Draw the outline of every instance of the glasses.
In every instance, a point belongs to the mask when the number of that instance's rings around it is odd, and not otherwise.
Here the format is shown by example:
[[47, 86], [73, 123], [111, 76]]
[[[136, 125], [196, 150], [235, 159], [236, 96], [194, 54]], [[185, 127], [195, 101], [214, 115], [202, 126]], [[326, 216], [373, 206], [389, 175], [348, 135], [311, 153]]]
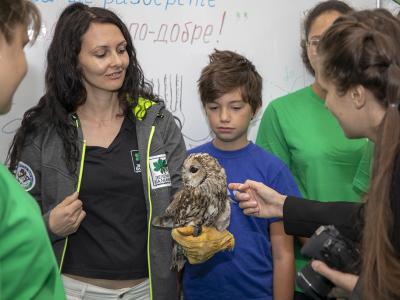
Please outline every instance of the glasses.
[[317, 50], [320, 40], [320, 38], [312, 38], [306, 43], [308, 48], [309, 48], [310, 54], [315, 55], [317, 55]]

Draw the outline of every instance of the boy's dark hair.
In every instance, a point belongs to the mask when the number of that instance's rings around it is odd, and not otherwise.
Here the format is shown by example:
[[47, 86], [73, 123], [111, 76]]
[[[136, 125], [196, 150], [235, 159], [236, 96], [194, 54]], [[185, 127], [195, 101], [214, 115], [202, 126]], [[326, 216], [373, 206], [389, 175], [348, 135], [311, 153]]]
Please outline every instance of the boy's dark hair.
[[320, 16], [326, 13], [333, 12], [337, 12], [341, 14], [346, 14], [353, 11], [353, 8], [344, 2], [337, 0], [330, 0], [324, 1], [319, 3], [310, 10], [308, 12], [304, 21], [303, 26], [303, 36], [300, 44], [302, 53], [301, 54], [303, 62], [306, 68], [310, 73], [310, 74], [314, 76], [315, 72], [310, 63], [307, 53], [307, 43], [311, 27], [316, 19]]
[[7, 43], [12, 42], [14, 36], [13, 32], [15, 25], [22, 24], [27, 26], [32, 25], [33, 32], [33, 36], [31, 38], [32, 42], [35, 40], [40, 30], [41, 21], [40, 14], [36, 6], [32, 2], [25, 0], [0, 0], [0, 31], [4, 36]]
[[213, 102], [225, 94], [239, 88], [241, 92], [242, 97], [245, 102], [249, 103], [254, 114], [261, 105], [262, 107], [262, 78], [256, 70], [255, 66], [246, 58], [243, 56], [231, 51], [224, 51], [214, 50], [216, 51], [209, 56], [210, 62], [202, 71], [200, 78], [198, 81], [198, 87], [200, 96], [203, 106], [207, 103]]

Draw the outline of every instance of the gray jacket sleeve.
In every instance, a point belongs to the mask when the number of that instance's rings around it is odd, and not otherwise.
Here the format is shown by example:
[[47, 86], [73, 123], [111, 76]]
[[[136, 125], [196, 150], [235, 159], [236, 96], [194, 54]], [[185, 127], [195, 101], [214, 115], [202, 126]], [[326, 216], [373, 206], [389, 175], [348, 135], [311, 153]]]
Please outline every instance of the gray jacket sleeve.
[[181, 187], [182, 183], [181, 172], [181, 168], [185, 159], [187, 155], [186, 148], [182, 134], [180, 129], [177, 125], [173, 116], [170, 112], [164, 109], [162, 112], [163, 117], [160, 121], [159, 125], [160, 131], [165, 147], [166, 154], [171, 181], [172, 187], [172, 195], [178, 191]]
[[[31, 194], [35, 198], [39, 205], [42, 213], [43, 217], [49, 236], [51, 242], [62, 239], [64, 238], [51, 232], [49, 228], [49, 215], [51, 210], [46, 209], [43, 201], [42, 186], [42, 150], [40, 145], [40, 141], [36, 139], [28, 139], [23, 148], [19, 162], [17, 167], [16, 178], [23, 188]], [[18, 177], [22, 175], [18, 172], [22, 165], [25, 171], [32, 171], [32, 176], [29, 183], [25, 183]]]

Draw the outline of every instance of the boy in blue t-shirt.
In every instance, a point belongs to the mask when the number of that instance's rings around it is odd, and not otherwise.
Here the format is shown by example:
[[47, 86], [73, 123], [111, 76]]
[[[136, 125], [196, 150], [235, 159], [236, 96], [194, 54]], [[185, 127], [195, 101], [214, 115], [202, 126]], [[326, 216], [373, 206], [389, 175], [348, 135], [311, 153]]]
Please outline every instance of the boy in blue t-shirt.
[[[198, 84], [200, 97], [215, 138], [210, 142], [190, 150], [189, 153], [205, 152], [214, 156], [225, 169], [228, 182], [243, 182], [247, 179], [260, 181], [284, 194], [299, 195], [296, 184], [289, 170], [281, 160], [249, 141], [247, 135], [249, 124], [262, 105], [261, 93], [262, 89], [262, 79], [251, 62], [244, 57], [233, 52], [216, 50], [210, 57], [210, 63], [202, 71]], [[277, 299], [284, 300], [293, 298], [295, 269], [292, 237], [285, 234], [282, 219], [262, 219], [244, 215], [237, 203], [232, 192], [228, 190], [230, 198], [234, 200], [231, 206], [231, 217], [228, 231], [232, 233], [235, 239], [235, 245], [233, 251], [218, 252], [211, 259], [199, 264], [185, 264], [183, 275], [183, 288], [185, 300], [223, 299], [258, 300]]]

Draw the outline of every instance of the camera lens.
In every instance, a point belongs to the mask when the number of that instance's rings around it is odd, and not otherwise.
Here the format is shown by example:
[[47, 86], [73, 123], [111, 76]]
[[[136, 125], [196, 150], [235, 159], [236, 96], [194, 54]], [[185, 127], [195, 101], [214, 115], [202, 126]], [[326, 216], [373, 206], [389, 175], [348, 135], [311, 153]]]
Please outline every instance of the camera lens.
[[309, 263], [301, 270], [297, 274], [296, 282], [306, 295], [311, 298], [316, 300], [320, 300], [325, 299], [332, 288], [333, 284], [328, 280], [319, 274], [314, 271], [311, 266], [311, 263]]

